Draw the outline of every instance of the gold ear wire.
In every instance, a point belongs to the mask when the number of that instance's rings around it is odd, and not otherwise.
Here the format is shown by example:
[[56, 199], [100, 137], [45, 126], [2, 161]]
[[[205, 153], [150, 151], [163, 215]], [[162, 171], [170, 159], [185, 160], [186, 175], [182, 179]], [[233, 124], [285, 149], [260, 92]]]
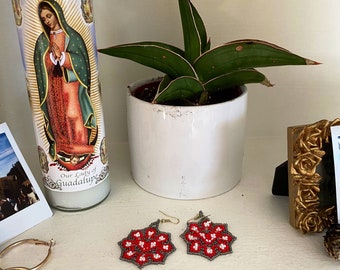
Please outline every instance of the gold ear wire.
[[211, 215], [204, 215], [202, 211], [200, 210], [198, 214], [197, 214], [192, 218], [187, 221], [188, 222], [190, 222], [200, 220], [208, 217], [209, 216]]
[[160, 219], [160, 222], [163, 223], [167, 223], [178, 224], [180, 223], [180, 219], [176, 217], [171, 216], [165, 213], [160, 210], [158, 211], [167, 217], [169, 218], [167, 219]]

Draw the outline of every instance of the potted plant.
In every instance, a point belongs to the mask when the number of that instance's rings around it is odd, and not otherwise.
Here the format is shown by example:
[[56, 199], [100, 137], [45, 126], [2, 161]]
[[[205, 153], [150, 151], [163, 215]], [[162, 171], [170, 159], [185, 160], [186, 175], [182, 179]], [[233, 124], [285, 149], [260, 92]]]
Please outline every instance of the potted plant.
[[184, 42], [184, 50], [168, 44], [147, 41], [113, 46], [98, 51], [115, 57], [125, 58], [165, 73], [162, 78], [140, 81], [129, 86], [127, 100], [128, 128], [132, 175], [135, 181], [143, 188], [155, 194], [166, 197], [180, 199], [196, 199], [210, 197], [226, 192], [237, 184], [241, 178], [246, 116], [247, 88], [243, 85], [251, 83], [261, 83], [267, 86], [273, 86], [261, 72], [254, 69], [260, 67], [290, 65], [314, 65], [318, 63], [292, 53], [282, 48], [264, 41], [250, 39], [234, 41], [212, 48], [202, 19], [190, 0], [178, 0], [182, 23]]

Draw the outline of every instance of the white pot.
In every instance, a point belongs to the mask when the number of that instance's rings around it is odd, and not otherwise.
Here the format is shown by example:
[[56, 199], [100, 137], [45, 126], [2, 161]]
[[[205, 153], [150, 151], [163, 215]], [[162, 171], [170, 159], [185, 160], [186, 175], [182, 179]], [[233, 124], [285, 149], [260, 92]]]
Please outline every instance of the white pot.
[[231, 189], [240, 182], [242, 174], [242, 163], [243, 159], [247, 103], [247, 89], [243, 87], [243, 94], [234, 100], [213, 105], [199, 106], [174, 106], [151, 104], [132, 96], [130, 92], [147, 81], [143, 80], [130, 85], [127, 97], [127, 106], [128, 128], [132, 176], [135, 182], [145, 190], [160, 196], [175, 199], [200, 199], [219, 195]]

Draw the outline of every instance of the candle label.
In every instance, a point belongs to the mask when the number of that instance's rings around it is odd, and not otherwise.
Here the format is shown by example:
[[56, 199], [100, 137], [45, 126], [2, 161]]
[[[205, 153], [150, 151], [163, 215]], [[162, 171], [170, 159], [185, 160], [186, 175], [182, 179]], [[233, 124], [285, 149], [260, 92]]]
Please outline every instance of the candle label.
[[108, 162], [105, 141], [104, 123], [101, 102], [100, 86], [98, 75], [95, 31], [92, 12], [92, 0], [12, 0], [14, 15], [18, 33], [23, 63], [26, 74], [27, 89], [31, 105], [40, 162], [45, 187], [52, 190], [66, 192], [81, 191], [96, 186], [108, 176]]

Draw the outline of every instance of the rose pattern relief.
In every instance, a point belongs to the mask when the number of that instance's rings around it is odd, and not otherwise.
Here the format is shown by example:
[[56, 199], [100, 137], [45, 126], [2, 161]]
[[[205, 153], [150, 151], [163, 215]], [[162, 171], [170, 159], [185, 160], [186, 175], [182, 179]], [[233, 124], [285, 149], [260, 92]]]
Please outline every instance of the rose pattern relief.
[[334, 223], [334, 214], [335, 208], [334, 206], [326, 209], [321, 209], [319, 197], [321, 176], [317, 170], [318, 164], [319, 166], [325, 153], [323, 149], [324, 144], [330, 142], [330, 128], [331, 126], [340, 124], [340, 119], [337, 119], [331, 122], [326, 120], [322, 120], [311, 125], [305, 126], [298, 136], [293, 145], [293, 154], [292, 163], [290, 166], [290, 174], [292, 175], [293, 185], [297, 190], [297, 194], [294, 201], [295, 215], [295, 226], [304, 233], [309, 232], [321, 232], [332, 224]]

